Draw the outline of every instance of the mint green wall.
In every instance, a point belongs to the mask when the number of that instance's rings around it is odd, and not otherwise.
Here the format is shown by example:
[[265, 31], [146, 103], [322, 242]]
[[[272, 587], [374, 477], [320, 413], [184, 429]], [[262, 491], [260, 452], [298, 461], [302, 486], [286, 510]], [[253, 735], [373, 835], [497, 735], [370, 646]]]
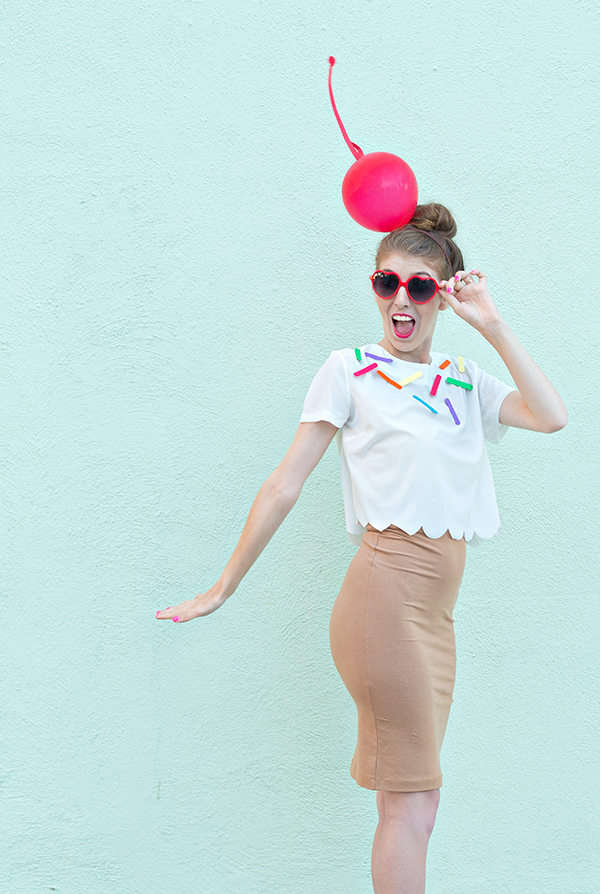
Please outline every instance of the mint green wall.
[[[441, 201], [455, 212], [466, 263], [483, 267], [502, 313], [563, 395], [571, 414], [567, 429], [551, 436], [513, 430], [491, 453], [503, 526], [499, 535], [470, 556], [455, 614], [459, 672], [442, 757], [444, 786], [429, 853], [428, 894], [598, 894], [598, 417], [599, 304], [594, 253], [598, 235], [598, 7], [589, 0], [570, 3], [345, 2], [281, 4], [56, 0], [48, 4], [12, 1], [0, 15], [1, 120], [0, 191], [2, 230], [0, 368], [2, 683], [1, 888], [11, 894], [321, 894], [370, 892], [369, 861], [376, 816], [374, 793], [359, 788], [348, 773], [356, 736], [356, 714], [329, 654], [328, 617], [353, 551], [345, 536], [336, 447], [330, 447], [288, 519], [235, 594], [217, 614], [183, 625], [155, 622], [154, 611], [193, 596], [214, 582], [234, 547], [254, 495], [292, 440], [309, 381], [330, 350], [381, 337], [369, 282], [377, 236], [355, 225], [341, 206], [340, 185], [352, 158], [336, 126], [327, 95], [327, 56], [337, 56], [333, 87], [350, 138], [364, 148], [401, 154], [417, 172], [421, 201]], [[442, 316], [434, 348], [468, 355], [502, 379], [508, 376], [490, 345], [449, 312]]]

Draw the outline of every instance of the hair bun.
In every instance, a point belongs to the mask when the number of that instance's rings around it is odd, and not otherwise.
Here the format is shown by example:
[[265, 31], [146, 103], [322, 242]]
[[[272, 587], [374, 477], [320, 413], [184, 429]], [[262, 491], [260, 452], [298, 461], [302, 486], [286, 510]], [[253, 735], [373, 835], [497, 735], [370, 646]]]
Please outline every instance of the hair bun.
[[423, 205], [417, 205], [413, 216], [410, 221], [410, 225], [425, 231], [435, 230], [447, 237], [451, 239], [457, 234], [457, 225], [451, 212], [443, 205], [436, 203], [430, 203]]

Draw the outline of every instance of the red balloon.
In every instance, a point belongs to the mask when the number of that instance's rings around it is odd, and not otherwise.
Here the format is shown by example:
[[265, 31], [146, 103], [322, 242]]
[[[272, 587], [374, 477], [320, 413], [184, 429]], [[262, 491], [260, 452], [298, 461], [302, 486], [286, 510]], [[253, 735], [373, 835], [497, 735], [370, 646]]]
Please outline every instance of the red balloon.
[[352, 218], [364, 228], [380, 232], [388, 232], [409, 222], [414, 214], [418, 200], [418, 188], [416, 178], [410, 166], [402, 159], [394, 154], [383, 152], [374, 152], [362, 156], [351, 166], [345, 176], [342, 187], [342, 195], [344, 206]]
[[335, 62], [334, 57], [329, 57], [329, 94], [334, 113], [345, 140], [356, 159], [344, 178], [342, 189], [342, 195], [344, 206], [352, 218], [363, 227], [380, 232], [388, 232], [409, 222], [414, 214], [418, 200], [418, 190], [416, 178], [410, 166], [402, 159], [394, 154], [383, 152], [375, 152], [365, 155], [360, 147], [350, 141], [336, 107], [331, 84], [332, 69]]

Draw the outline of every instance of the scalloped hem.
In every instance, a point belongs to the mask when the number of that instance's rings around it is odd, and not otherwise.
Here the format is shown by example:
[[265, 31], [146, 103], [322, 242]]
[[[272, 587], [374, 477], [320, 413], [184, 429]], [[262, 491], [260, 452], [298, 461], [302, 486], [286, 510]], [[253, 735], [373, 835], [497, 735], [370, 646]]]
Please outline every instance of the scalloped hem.
[[347, 536], [352, 544], [359, 546], [362, 540], [363, 533], [370, 527], [380, 533], [390, 527], [397, 527], [410, 537], [421, 531], [430, 539], [439, 539], [448, 533], [454, 541], [464, 539], [467, 545], [478, 546], [498, 533], [500, 529], [500, 525], [490, 534], [480, 534], [474, 530], [468, 531], [447, 527], [442, 530], [438, 527], [434, 528], [430, 526], [419, 525], [418, 527], [405, 525], [395, 522], [384, 523], [380, 526], [369, 522], [364, 525], [357, 520], [357, 525], [363, 528], [362, 532], [351, 531], [347, 529]]

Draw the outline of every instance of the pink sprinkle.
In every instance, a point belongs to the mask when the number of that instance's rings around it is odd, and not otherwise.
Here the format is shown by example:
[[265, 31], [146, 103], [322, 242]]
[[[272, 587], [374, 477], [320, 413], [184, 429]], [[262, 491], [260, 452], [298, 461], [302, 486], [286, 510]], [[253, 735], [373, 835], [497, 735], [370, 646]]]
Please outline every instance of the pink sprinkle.
[[434, 381], [430, 394], [434, 396], [437, 394], [437, 390], [440, 382], [441, 382], [441, 375], [437, 375]]
[[354, 376], [359, 376], [377, 368], [378, 364], [374, 363], [354, 373]]

